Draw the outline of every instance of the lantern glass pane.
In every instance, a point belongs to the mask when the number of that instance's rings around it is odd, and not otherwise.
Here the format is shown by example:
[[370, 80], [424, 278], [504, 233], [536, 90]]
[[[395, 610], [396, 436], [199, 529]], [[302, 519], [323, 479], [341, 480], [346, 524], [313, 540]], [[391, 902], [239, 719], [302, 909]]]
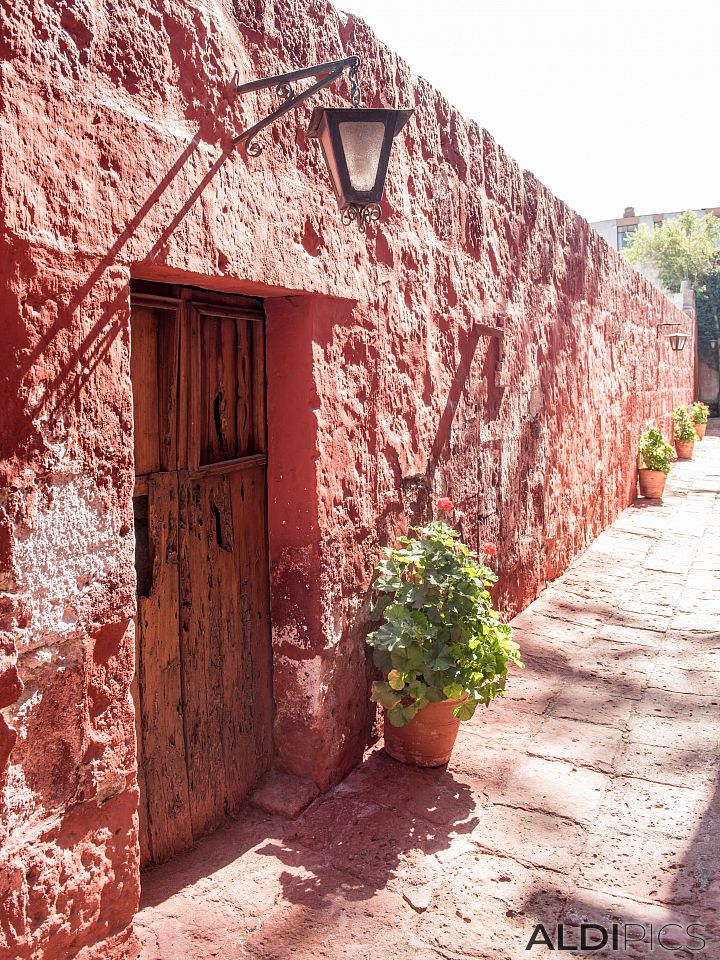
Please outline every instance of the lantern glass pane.
[[324, 155], [333, 186], [338, 197], [340, 196], [340, 185], [341, 181], [335, 157], [335, 153], [333, 149], [332, 140], [327, 124], [325, 124], [320, 137]]
[[371, 191], [375, 185], [385, 133], [385, 124], [381, 122], [356, 121], [350, 122], [339, 123], [339, 132], [352, 188], [357, 191]]

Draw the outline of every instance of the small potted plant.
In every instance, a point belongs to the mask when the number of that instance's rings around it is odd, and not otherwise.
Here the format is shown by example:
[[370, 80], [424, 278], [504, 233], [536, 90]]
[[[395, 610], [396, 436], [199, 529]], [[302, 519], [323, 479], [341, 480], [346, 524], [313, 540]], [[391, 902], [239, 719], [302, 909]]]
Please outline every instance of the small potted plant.
[[641, 437], [639, 442], [638, 471], [640, 495], [647, 498], [662, 499], [667, 477], [670, 467], [673, 449], [657, 427], [650, 427]]
[[[496, 553], [493, 545], [483, 547], [483, 560], [460, 541], [460, 533], [439, 518], [424, 526], [411, 528], [409, 537], [401, 537], [396, 546], [384, 549], [384, 557], [376, 567], [373, 586], [377, 600], [372, 614], [385, 622], [368, 636], [375, 664], [386, 678], [373, 683], [371, 699], [384, 708], [385, 750], [398, 761], [423, 766], [440, 766], [449, 760], [461, 721], [470, 720], [479, 704], [488, 705], [493, 698], [503, 695], [510, 662], [522, 667], [518, 645], [513, 641], [511, 628], [500, 621], [487, 588], [498, 579], [486, 561]], [[442, 497], [436, 505], [444, 514], [453, 509], [451, 500]]]
[[697, 439], [697, 435], [692, 421], [686, 407], [677, 407], [673, 412], [673, 437], [678, 459], [685, 460], [693, 459], [694, 445]]
[[693, 423], [698, 438], [701, 442], [705, 435], [709, 413], [709, 406], [701, 401], [695, 401], [690, 408], [690, 417]]

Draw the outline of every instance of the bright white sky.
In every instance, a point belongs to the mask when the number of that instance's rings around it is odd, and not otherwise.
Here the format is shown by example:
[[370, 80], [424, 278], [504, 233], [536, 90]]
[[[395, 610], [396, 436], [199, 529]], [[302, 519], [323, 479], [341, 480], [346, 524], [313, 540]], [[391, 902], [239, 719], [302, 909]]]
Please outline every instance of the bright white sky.
[[720, 2], [714, 0], [406, 0], [334, 0], [338, 7], [363, 17], [381, 39], [408, 61], [412, 69], [438, 87], [462, 112], [484, 126], [521, 165], [533, 172], [555, 193], [590, 221], [620, 217], [625, 206], [634, 205], [638, 214], [720, 206]]

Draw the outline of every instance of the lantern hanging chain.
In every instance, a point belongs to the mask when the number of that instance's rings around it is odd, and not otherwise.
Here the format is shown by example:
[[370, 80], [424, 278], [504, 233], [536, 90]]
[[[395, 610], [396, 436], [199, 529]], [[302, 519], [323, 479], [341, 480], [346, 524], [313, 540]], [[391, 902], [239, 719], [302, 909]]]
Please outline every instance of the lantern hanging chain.
[[359, 108], [361, 101], [361, 95], [358, 77], [359, 76], [360, 60], [358, 58], [353, 66], [351, 66], [349, 70], [350, 90], [350, 102], [354, 108]]

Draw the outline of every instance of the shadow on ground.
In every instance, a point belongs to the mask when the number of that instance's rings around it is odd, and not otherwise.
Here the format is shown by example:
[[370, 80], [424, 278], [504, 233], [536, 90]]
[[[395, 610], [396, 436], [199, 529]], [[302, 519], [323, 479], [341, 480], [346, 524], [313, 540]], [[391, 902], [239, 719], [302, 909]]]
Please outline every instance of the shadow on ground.
[[[680, 465], [661, 506], [626, 512], [564, 576], [513, 622], [528, 668], [510, 679], [510, 696], [464, 725], [449, 769], [421, 770], [398, 764], [376, 748], [348, 778], [292, 822], [253, 811], [166, 866], [146, 875], [137, 927], [143, 941], [143, 960], [186, 960], [210, 956], [273, 960], [498, 960], [558, 956], [557, 924], [570, 924], [562, 955], [603, 956], [608, 950], [575, 950], [577, 924], [617, 925], [621, 944], [609, 956], [654, 960], [720, 959], [720, 792], [716, 773], [720, 739], [720, 617], [714, 617], [720, 574], [719, 490], [711, 489], [720, 443], [703, 444], [698, 461]], [[557, 947], [526, 949], [534, 925], [543, 922]], [[684, 931], [694, 921], [708, 942], [704, 949]], [[698, 626], [687, 630], [687, 611], [698, 608]]]

